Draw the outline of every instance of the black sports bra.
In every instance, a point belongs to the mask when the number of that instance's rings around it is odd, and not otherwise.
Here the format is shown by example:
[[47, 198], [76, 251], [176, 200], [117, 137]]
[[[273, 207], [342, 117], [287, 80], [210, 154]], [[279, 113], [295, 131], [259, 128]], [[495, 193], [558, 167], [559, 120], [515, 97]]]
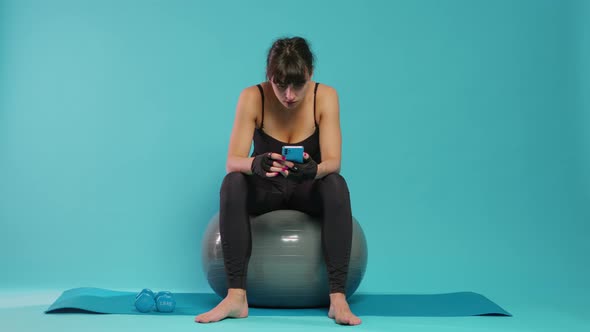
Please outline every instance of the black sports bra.
[[262, 102], [262, 115], [260, 128], [256, 128], [253, 138], [254, 148], [252, 155], [253, 156], [269, 152], [281, 153], [282, 146], [287, 145], [300, 145], [304, 147], [304, 151], [308, 153], [315, 162], [320, 163], [321, 161], [321, 156], [319, 144], [319, 127], [316, 121], [316, 96], [319, 83], [316, 82], [314, 89], [314, 116], [315, 132], [300, 142], [287, 143], [279, 140], [265, 133], [263, 129], [264, 113], [264, 94], [262, 86], [259, 83], [257, 86], [261, 94]]

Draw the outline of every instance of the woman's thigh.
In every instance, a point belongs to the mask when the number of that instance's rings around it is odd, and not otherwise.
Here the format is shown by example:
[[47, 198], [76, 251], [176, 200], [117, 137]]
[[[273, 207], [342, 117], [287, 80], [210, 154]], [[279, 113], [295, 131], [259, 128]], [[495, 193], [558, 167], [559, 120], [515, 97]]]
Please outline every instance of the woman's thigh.
[[322, 178], [311, 181], [306, 181], [300, 184], [294, 189], [289, 201], [289, 208], [302, 211], [312, 215], [323, 216], [324, 208], [337, 209], [350, 209], [350, 202], [348, 186], [344, 178], [339, 174], [335, 173], [331, 173]]
[[285, 199], [285, 190], [284, 185], [281, 181], [281, 179], [268, 178], [268, 179], [259, 177], [255, 175], [248, 176], [249, 189], [248, 194], [248, 213], [252, 215], [260, 215], [272, 211], [287, 208]]
[[322, 216], [323, 209], [322, 204], [322, 198], [320, 192], [321, 178], [320, 180], [306, 181], [296, 185], [288, 201], [288, 208], [301, 211], [314, 216]]

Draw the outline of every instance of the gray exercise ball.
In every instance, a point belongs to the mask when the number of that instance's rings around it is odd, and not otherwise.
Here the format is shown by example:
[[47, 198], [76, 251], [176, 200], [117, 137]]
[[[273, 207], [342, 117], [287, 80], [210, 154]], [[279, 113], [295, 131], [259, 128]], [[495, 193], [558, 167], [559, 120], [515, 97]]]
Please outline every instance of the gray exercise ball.
[[[329, 288], [326, 268], [321, 243], [321, 220], [296, 210], [278, 210], [261, 215], [251, 217], [252, 251], [248, 267], [247, 286], [247, 297], [250, 305], [256, 307], [271, 307], [294, 308], [320, 307], [329, 305]], [[221, 297], [226, 297], [227, 288], [222, 249], [219, 231], [219, 214], [216, 214], [210, 221], [202, 242], [202, 264], [207, 280], [214, 291]], [[365, 273], [367, 262], [367, 248], [365, 236], [357, 220], [353, 217], [353, 236], [346, 291], [347, 298], [356, 291]]]

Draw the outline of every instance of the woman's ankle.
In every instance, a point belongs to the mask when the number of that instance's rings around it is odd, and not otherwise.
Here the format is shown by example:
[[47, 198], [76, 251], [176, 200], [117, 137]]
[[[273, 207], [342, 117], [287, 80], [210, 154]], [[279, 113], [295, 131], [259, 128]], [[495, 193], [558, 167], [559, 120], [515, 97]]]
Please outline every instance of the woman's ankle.
[[335, 301], [339, 301], [343, 300], [346, 301], [346, 296], [344, 293], [338, 292], [333, 292], [335, 293], [330, 293], [330, 298], [331, 302]]
[[227, 297], [241, 297], [245, 298], [246, 296], [246, 291], [245, 289], [237, 288], [229, 288], [228, 290]]

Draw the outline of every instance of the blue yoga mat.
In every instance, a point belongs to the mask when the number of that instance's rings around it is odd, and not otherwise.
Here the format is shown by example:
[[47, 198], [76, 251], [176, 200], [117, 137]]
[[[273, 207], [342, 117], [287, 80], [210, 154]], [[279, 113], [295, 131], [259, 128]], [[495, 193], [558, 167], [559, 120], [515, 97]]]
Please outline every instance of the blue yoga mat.
[[[438, 317], [451, 316], [472, 316], [481, 315], [510, 316], [512, 315], [482, 295], [471, 292], [457, 292], [444, 294], [422, 295], [384, 295], [356, 294], [350, 297], [349, 302], [352, 311], [359, 316], [434, 316]], [[156, 312], [144, 313], [138, 312], [134, 305], [136, 293], [118, 291], [96, 288], [76, 288], [65, 291], [45, 312], [49, 314], [54, 313], [95, 313], [110, 314], [195, 315], [205, 312], [217, 305], [221, 298], [215, 294], [209, 293], [174, 293], [173, 295], [177, 303], [173, 313], [162, 313]], [[249, 308], [249, 316], [326, 316], [328, 308], [287, 309]]]

